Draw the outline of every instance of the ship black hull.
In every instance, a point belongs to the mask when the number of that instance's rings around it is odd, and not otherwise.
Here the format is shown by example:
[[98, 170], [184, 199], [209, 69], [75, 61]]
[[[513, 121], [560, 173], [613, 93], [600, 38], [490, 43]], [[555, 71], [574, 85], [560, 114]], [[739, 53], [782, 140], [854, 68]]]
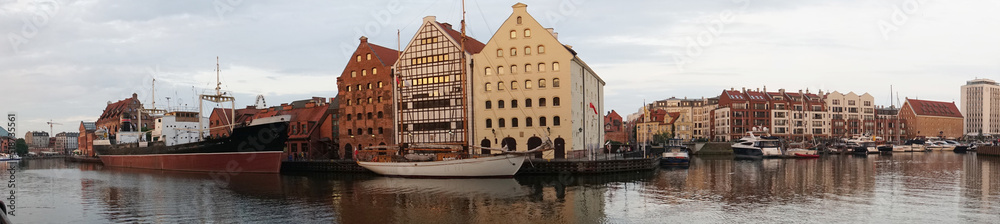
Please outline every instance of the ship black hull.
[[198, 171], [277, 173], [280, 168], [280, 161], [288, 135], [288, 122], [282, 122], [274, 123], [235, 128], [231, 136], [217, 139], [209, 139], [194, 143], [166, 146], [161, 142], [152, 143], [145, 147], [139, 147], [137, 143], [110, 145], [93, 145], [98, 154], [106, 166], [171, 170]]

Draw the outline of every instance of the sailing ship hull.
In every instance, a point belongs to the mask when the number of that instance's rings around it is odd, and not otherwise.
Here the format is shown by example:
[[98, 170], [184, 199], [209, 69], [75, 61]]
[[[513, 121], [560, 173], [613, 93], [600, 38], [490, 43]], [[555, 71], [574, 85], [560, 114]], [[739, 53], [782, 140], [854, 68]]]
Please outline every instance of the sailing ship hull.
[[206, 140], [199, 142], [167, 146], [159, 142], [142, 147], [137, 143], [132, 143], [113, 145], [93, 145], [105, 166], [149, 169], [205, 172], [248, 173], [278, 173], [280, 169], [282, 153], [288, 137], [288, 122], [276, 122], [272, 123], [235, 128], [231, 136], [215, 139]]
[[482, 177], [512, 177], [521, 167], [525, 159], [526, 155], [501, 155], [485, 157], [442, 161], [418, 162], [369, 162], [357, 161], [359, 165], [378, 174], [388, 176], [413, 177], [440, 178], [459, 178]]

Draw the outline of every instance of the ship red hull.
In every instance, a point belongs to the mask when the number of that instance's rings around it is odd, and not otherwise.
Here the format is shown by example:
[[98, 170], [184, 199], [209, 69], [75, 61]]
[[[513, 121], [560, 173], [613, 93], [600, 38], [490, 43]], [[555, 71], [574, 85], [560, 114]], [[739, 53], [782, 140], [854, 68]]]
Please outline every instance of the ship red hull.
[[281, 164], [282, 151], [265, 151], [263, 152], [242, 152], [220, 153], [199, 153], [132, 155], [101, 155], [100, 158], [105, 166], [165, 170], [189, 171], [200, 172], [255, 173], [279, 173]]

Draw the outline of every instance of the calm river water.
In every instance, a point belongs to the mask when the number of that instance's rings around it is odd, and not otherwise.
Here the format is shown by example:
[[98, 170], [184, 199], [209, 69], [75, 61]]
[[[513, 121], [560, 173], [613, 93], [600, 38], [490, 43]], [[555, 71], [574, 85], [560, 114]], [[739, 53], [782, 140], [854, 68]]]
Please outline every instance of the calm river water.
[[[865, 156], [829, 156], [818, 159], [743, 161], [721, 158], [694, 158], [689, 168], [592, 176], [553, 175], [549, 176], [521, 176], [511, 179], [403, 179], [354, 174], [304, 174], [258, 175], [242, 174], [228, 178], [213, 178], [207, 174], [109, 168], [91, 164], [66, 163], [61, 160], [32, 160], [0, 165], [3, 170], [16, 165], [15, 216], [9, 217], [16, 223], [199, 223], [203, 222], [362, 223], [660, 223], [671, 222], [856, 223], [860, 222], [977, 223], [1000, 223], [1000, 158], [967, 154], [932, 152]], [[3, 195], [9, 197], [8, 188]]]

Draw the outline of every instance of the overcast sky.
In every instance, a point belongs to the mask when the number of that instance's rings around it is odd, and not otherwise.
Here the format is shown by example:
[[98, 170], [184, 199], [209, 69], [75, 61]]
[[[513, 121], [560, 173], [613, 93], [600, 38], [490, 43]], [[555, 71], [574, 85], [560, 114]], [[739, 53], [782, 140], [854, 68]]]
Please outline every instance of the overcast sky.
[[[942, 1], [938, 0], [828, 1], [622, 1], [558, 0], [554, 1], [525, 1], [529, 12], [545, 26], [555, 28], [561, 42], [571, 46], [606, 81], [605, 110], [618, 110], [623, 116], [636, 111], [642, 103], [671, 97], [715, 97], [724, 89], [740, 87], [814, 91], [867, 92], [875, 96], [879, 105], [890, 105], [890, 85], [904, 97], [959, 102], [960, 85], [976, 77], [1000, 80], [1000, 0]], [[137, 93], [143, 102], [149, 105], [151, 79], [156, 77], [156, 106], [163, 108], [169, 96], [171, 106], [197, 107], [194, 93], [214, 89], [216, 55], [220, 57], [223, 89], [237, 96], [237, 107], [253, 104], [256, 95], [264, 95], [268, 106], [316, 96], [335, 97], [337, 79], [362, 34], [371, 42], [395, 49], [398, 29], [405, 43], [414, 33], [424, 16], [435, 15], [440, 22], [458, 24], [461, 19], [461, 0], [396, 1], [355, 1], [346, 6], [343, 1], [200, 1], [0, 0], [0, 83], [0, 112], [16, 111], [19, 117], [18, 137], [27, 131], [49, 131], [45, 122], [53, 119], [55, 132], [78, 131], [79, 121], [95, 121], [109, 101], [118, 101]], [[467, 1], [469, 34], [485, 43], [510, 13], [514, 1]]]

